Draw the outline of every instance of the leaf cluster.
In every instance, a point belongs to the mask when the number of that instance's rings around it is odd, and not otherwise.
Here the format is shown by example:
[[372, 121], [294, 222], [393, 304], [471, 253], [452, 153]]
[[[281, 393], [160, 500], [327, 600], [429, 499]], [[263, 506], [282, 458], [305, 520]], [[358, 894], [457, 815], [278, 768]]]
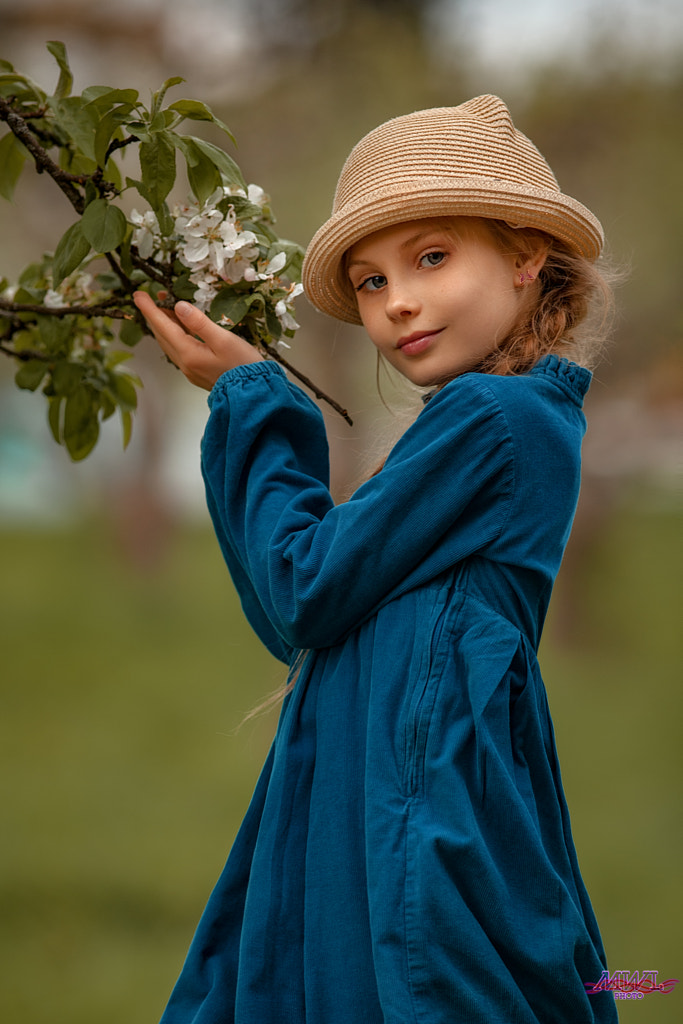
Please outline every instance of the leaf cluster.
[[[234, 143], [230, 130], [205, 103], [191, 98], [167, 102], [167, 92], [184, 81], [172, 76], [144, 103], [136, 89], [91, 86], [72, 96], [73, 78], [64, 43], [53, 41], [46, 45], [59, 67], [58, 81], [51, 95], [5, 60], [0, 60], [0, 119], [9, 129], [0, 139], [0, 195], [11, 202], [23, 168], [32, 162], [39, 173], [47, 173], [72, 205], [76, 218], [50, 252], [23, 271], [16, 289], [0, 281], [0, 351], [18, 360], [17, 385], [34, 391], [40, 388], [48, 401], [48, 419], [55, 440], [66, 447], [73, 460], [83, 459], [97, 443], [101, 422], [119, 410], [127, 445], [140, 380], [123, 366], [132, 353], [112, 347], [117, 340], [130, 349], [147, 331], [131, 297], [136, 289], [148, 290], [155, 298], [165, 293], [165, 304], [195, 295], [188, 268], [178, 259], [176, 225], [167, 201], [176, 181], [178, 153], [184, 161], [189, 183], [199, 208], [219, 189], [235, 192], [223, 201], [224, 213], [231, 204], [243, 227], [255, 231], [263, 261], [285, 250], [289, 282], [299, 281], [302, 253], [300, 246], [277, 239], [271, 210], [249, 202], [245, 180], [236, 162], [219, 146], [178, 130], [186, 121], [214, 124]], [[243, 282], [221, 286], [208, 313], [217, 321], [230, 322], [241, 335], [279, 359], [272, 343], [293, 330], [284, 331], [273, 306], [289, 293]], [[116, 201], [125, 192], [133, 192], [153, 211], [161, 239], [160, 250], [143, 257], [135, 243], [135, 228]], [[139, 177], [123, 176], [119, 161], [131, 148], [138, 153]]]

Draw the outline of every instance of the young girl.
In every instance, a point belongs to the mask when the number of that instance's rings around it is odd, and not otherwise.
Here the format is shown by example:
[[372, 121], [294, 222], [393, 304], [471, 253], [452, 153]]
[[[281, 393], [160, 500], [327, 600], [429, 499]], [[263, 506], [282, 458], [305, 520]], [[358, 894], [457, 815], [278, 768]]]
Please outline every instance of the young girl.
[[163, 349], [192, 382], [211, 391], [202, 459], [208, 502], [221, 547], [250, 623], [271, 652], [293, 667], [276, 737], [227, 865], [206, 908], [162, 1024], [584, 1024], [617, 1020], [611, 994], [586, 995], [606, 967], [601, 940], [575, 858], [546, 697], [536, 657], [541, 629], [577, 502], [588, 369], [576, 362], [577, 328], [602, 281], [594, 265], [602, 244], [601, 225], [585, 207], [561, 193], [549, 167], [496, 97], [482, 96], [454, 108], [422, 111], [384, 123], [355, 146], [341, 173], [332, 214], [310, 243], [304, 267], [306, 293], [318, 310], [364, 326], [379, 352], [412, 383], [428, 389], [423, 410], [376, 473], [346, 502], [335, 507], [328, 489], [328, 450], [319, 408], [270, 360], [184, 302], [168, 316], [143, 294], [136, 299]]

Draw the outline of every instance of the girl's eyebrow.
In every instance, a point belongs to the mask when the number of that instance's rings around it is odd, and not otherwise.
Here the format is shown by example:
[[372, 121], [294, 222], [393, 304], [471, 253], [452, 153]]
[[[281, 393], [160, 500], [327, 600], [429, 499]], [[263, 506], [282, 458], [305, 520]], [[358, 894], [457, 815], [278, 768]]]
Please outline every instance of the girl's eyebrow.
[[[410, 247], [423, 239], [432, 235], [439, 234], [439, 229], [433, 229], [423, 230], [418, 232], [402, 242], [399, 246], [399, 250], [402, 251]], [[372, 261], [357, 259], [352, 259], [347, 266], [348, 271], [355, 266], [372, 266]]]

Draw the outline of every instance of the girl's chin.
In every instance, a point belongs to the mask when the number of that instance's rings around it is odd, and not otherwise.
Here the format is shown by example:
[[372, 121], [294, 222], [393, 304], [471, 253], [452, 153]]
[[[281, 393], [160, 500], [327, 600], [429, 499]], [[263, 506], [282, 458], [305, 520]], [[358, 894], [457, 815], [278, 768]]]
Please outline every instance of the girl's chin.
[[467, 371], [468, 367], [461, 365], [440, 368], [438, 371], [424, 369], [421, 373], [418, 368], [401, 369], [402, 375], [414, 385], [421, 388], [433, 388], [444, 384]]

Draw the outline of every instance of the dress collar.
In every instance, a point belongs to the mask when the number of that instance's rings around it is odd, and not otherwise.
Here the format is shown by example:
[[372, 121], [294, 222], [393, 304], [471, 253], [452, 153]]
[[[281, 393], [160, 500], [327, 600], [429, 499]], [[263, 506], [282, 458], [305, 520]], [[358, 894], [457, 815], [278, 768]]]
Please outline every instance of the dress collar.
[[[581, 405], [591, 383], [592, 375], [589, 370], [565, 358], [552, 354], [547, 354], [524, 375], [543, 376], [555, 383], [579, 405]], [[437, 387], [422, 395], [422, 401], [425, 406], [432, 397], [442, 389]]]

